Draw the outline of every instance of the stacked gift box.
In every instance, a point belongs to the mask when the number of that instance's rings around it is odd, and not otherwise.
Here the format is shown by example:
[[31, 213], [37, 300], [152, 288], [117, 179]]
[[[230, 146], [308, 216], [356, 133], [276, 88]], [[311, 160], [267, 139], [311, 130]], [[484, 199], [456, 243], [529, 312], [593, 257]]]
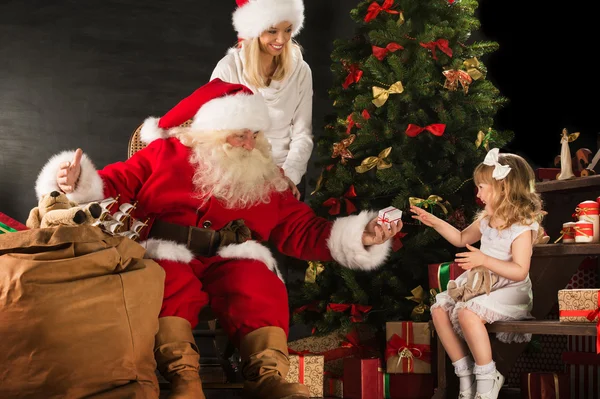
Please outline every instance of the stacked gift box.
[[4, 234], [9, 233], [20, 231], [28, 229], [25, 225], [21, 223], [1, 212], [0, 213], [0, 234]]

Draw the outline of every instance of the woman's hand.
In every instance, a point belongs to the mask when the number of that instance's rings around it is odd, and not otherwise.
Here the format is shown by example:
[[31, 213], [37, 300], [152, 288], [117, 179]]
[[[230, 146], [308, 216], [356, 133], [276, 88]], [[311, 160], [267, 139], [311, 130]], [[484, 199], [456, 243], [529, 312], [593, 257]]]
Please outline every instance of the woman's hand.
[[396, 222], [391, 222], [389, 228], [384, 225], [379, 225], [377, 222], [377, 218], [373, 218], [366, 226], [362, 236], [362, 242], [364, 246], [368, 246], [381, 244], [385, 242], [389, 239], [397, 234], [401, 229], [403, 225], [402, 221], [400, 220]]
[[300, 200], [301, 196], [301, 194], [297, 187], [292, 180], [288, 177], [284, 175], [284, 177], [286, 180], [293, 194], [296, 199]]
[[430, 227], [434, 227], [439, 223], [440, 219], [423, 209], [413, 205], [410, 206], [410, 211], [415, 214], [411, 217], [418, 220], [425, 225]]
[[57, 183], [60, 189], [65, 193], [71, 193], [74, 191], [81, 172], [81, 166], [80, 164], [83, 153], [81, 149], [78, 148], [75, 153], [73, 160], [70, 163], [69, 161], [63, 162], [59, 165], [59, 170], [57, 173]]

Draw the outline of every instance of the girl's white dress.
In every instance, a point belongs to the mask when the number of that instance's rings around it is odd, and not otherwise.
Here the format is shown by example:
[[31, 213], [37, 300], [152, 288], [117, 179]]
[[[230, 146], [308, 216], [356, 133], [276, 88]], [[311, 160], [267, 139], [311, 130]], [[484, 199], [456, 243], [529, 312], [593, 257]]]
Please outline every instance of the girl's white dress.
[[[431, 310], [440, 307], [448, 312], [454, 329], [459, 335], [463, 336], [458, 319], [458, 310], [465, 308], [471, 310], [488, 323], [499, 321], [522, 320], [533, 319], [530, 313], [533, 304], [532, 285], [528, 274], [525, 280], [516, 282], [498, 275], [498, 281], [493, 285], [490, 295], [481, 295], [473, 298], [466, 302], [455, 302], [446, 291], [440, 293], [435, 297], [436, 303], [432, 305]], [[480, 221], [481, 241], [480, 250], [487, 255], [503, 261], [512, 261], [511, 244], [521, 233], [539, 230], [539, 225], [536, 221], [530, 225], [515, 224], [505, 230], [499, 231], [495, 228], [489, 227], [489, 218], [485, 218]], [[531, 338], [531, 334], [497, 333], [496, 337], [503, 342], [528, 342]], [[467, 280], [467, 271], [458, 277], [455, 281], [458, 286], [464, 285]]]

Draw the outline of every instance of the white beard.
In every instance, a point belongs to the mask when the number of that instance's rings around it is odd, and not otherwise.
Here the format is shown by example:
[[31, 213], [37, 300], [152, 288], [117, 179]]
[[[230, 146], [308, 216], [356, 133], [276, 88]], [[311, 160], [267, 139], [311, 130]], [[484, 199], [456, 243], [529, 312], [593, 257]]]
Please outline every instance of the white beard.
[[[193, 182], [197, 191], [197, 196], [205, 202], [211, 197], [218, 198], [228, 209], [241, 208], [247, 208], [260, 203], [268, 203], [272, 194], [276, 192], [282, 192], [288, 189], [288, 184], [280, 169], [273, 161], [271, 155], [271, 148], [267, 140], [261, 132], [257, 138], [255, 148], [250, 151], [240, 147], [234, 147], [227, 143], [223, 143], [223, 139], [212, 136], [205, 131], [192, 139], [190, 143], [193, 151], [190, 161], [195, 167]], [[207, 134], [203, 138], [198, 137]]]

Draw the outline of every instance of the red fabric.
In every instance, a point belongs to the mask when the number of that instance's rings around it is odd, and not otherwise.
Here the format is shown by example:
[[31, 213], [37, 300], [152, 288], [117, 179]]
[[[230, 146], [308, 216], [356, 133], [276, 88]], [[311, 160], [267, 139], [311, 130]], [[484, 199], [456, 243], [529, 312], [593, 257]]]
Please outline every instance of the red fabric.
[[211, 100], [228, 95], [235, 95], [236, 93], [253, 94], [253, 92], [244, 85], [224, 82], [217, 77], [205, 85], [199, 88], [190, 95], [182, 100], [159, 120], [158, 126], [163, 129], [167, 129], [179, 126], [183, 123], [192, 118], [203, 105]]
[[157, 262], [164, 268], [166, 273], [164, 297], [160, 317], [175, 316], [185, 318], [195, 327], [198, 322], [198, 315], [203, 307], [209, 304], [228, 336], [237, 344], [242, 337], [259, 328], [269, 326], [281, 327], [288, 334], [289, 320], [288, 300], [286, 288], [282, 281], [260, 261], [245, 259], [224, 259], [216, 256], [208, 259], [195, 259], [189, 264], [161, 260]]
[[569, 375], [562, 373], [533, 372], [531, 373], [523, 373], [521, 377], [521, 386], [522, 398], [531, 399], [547, 399], [570, 398], [570, 392]]
[[[134, 218], [144, 220], [149, 216], [151, 225], [156, 217], [167, 222], [190, 226], [202, 226], [206, 221], [210, 221], [212, 229], [219, 230], [232, 220], [243, 219], [252, 232], [253, 239], [260, 241], [268, 240], [274, 243], [280, 251], [286, 255], [304, 260], [332, 261], [331, 255], [326, 243], [330, 235], [332, 223], [323, 218], [317, 217], [308, 205], [295, 199], [289, 190], [283, 193], [274, 193], [268, 205], [263, 203], [246, 209], [225, 209], [218, 200], [211, 198], [200, 208], [201, 201], [194, 197], [194, 187], [192, 181], [195, 168], [187, 161], [192, 153], [190, 148], [184, 146], [175, 138], [154, 141], [147, 147], [133, 155], [129, 160], [109, 165], [99, 172], [104, 182], [104, 195], [109, 198], [121, 194], [120, 201], [131, 203], [137, 199], [138, 205], [133, 214]], [[152, 228], [148, 228], [142, 233], [147, 233]]]
[[407, 136], [411, 137], [415, 137], [425, 130], [429, 131], [436, 136], [442, 136], [445, 130], [446, 126], [445, 124], [431, 124], [427, 126], [423, 127], [413, 124], [409, 124], [405, 132]]
[[[191, 226], [201, 226], [207, 221], [211, 221], [211, 228], [219, 230], [232, 220], [243, 219], [257, 241], [271, 240], [282, 253], [299, 259], [328, 261], [333, 260], [326, 244], [331, 232], [331, 222], [316, 216], [308, 205], [295, 199], [290, 191], [272, 194], [270, 203], [257, 205], [246, 209], [225, 209], [217, 199], [210, 199], [204, 206], [200, 207], [201, 200], [194, 198], [193, 175], [195, 170], [188, 160], [192, 151], [174, 138], [164, 140], [156, 140], [126, 161], [110, 165], [98, 172], [104, 181], [104, 195], [109, 198], [121, 194], [120, 201], [131, 203], [137, 199], [138, 205], [133, 215], [137, 219], [150, 218], [150, 225], [156, 218], [172, 223]], [[195, 327], [199, 310], [209, 302], [224, 328], [233, 339], [238, 339], [257, 328], [265, 326], [278, 326], [287, 331], [289, 318], [287, 295], [284, 284], [262, 262], [251, 260], [225, 260], [217, 256], [210, 258], [195, 258], [189, 265], [167, 261], [159, 261], [166, 272], [165, 298], [161, 316], [176, 315], [189, 320]]]
[[393, 399], [430, 399], [434, 393], [435, 382], [433, 374], [387, 374], [389, 397], [384, 397], [385, 391], [384, 380], [387, 376], [381, 371], [378, 383], [378, 390], [380, 393], [380, 398]]
[[394, 42], [392, 42], [385, 46], [384, 48], [373, 45], [372, 46], [372, 50], [373, 54], [377, 59], [381, 61], [385, 58], [389, 51], [390, 52], [394, 52], [401, 49], [404, 49], [404, 47]]
[[1, 212], [0, 213], [0, 222], [1, 222], [14, 229], [19, 231], [28, 229], [25, 225], [12, 218], [5, 214]]

